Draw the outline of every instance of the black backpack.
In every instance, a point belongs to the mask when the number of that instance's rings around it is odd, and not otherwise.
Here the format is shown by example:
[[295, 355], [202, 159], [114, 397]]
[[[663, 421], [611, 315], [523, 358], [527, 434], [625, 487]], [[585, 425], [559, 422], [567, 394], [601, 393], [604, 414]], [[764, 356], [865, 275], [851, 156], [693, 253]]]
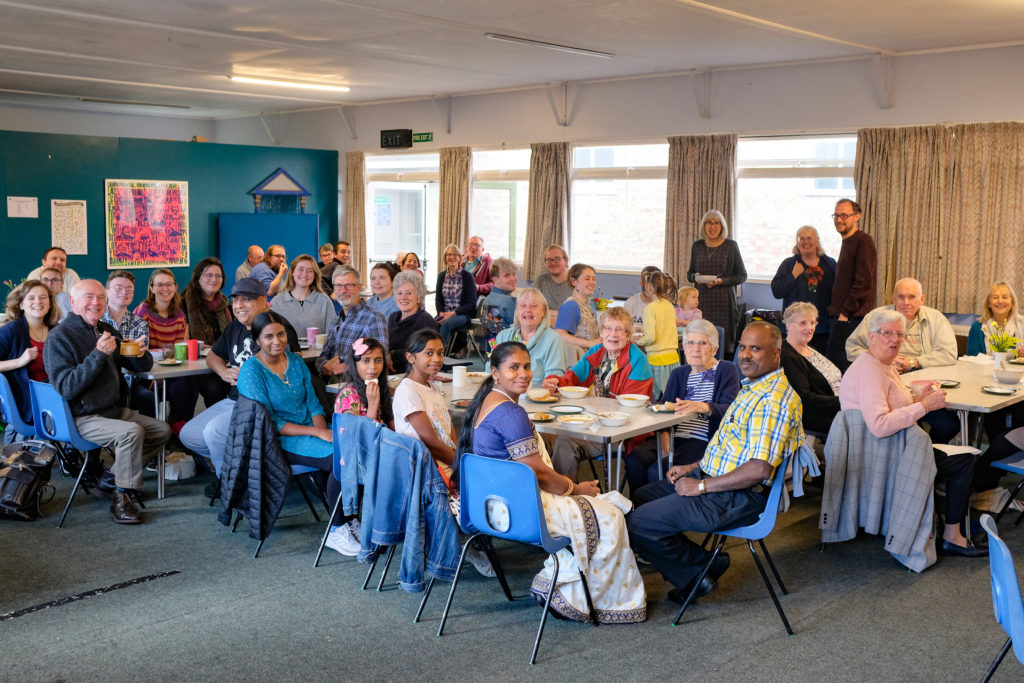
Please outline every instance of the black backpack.
[[45, 503], [52, 499], [56, 489], [50, 484], [51, 470], [56, 454], [55, 447], [40, 441], [29, 441], [10, 444], [0, 450], [0, 518], [22, 521], [33, 521], [42, 515], [41, 509], [44, 494], [50, 493]]

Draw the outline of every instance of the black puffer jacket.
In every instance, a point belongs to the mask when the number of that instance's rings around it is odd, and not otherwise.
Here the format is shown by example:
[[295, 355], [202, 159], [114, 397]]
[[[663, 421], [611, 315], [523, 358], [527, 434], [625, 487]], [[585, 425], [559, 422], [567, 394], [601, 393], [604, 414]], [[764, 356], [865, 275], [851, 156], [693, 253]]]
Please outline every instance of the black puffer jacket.
[[221, 510], [217, 519], [225, 525], [231, 524], [232, 510], [239, 509], [249, 522], [249, 536], [262, 541], [268, 536], [283, 505], [291, 478], [291, 470], [282, 450], [269, 413], [263, 405], [240, 395], [233, 409], [221, 475]]

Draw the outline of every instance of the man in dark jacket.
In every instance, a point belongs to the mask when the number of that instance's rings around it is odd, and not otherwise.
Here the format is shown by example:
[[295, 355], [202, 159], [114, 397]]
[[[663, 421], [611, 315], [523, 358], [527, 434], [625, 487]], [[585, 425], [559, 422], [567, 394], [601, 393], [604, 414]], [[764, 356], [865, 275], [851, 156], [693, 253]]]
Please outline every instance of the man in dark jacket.
[[70, 297], [72, 311], [63, 322], [51, 331], [44, 348], [44, 363], [51, 383], [67, 401], [79, 432], [83, 439], [114, 450], [115, 460], [112, 470], [104, 473], [97, 488], [112, 495], [110, 511], [115, 522], [126, 524], [140, 524], [142, 519], [130, 495], [132, 491], [141, 487], [143, 467], [171, 437], [170, 425], [124, 407], [129, 391], [121, 370], [146, 371], [152, 367], [153, 358], [145, 349], [145, 339], [141, 339], [142, 354], [136, 357], [123, 356], [120, 351], [121, 337], [117, 330], [101, 320], [106, 311], [107, 300], [105, 288], [96, 280], [83, 280], [73, 287]]

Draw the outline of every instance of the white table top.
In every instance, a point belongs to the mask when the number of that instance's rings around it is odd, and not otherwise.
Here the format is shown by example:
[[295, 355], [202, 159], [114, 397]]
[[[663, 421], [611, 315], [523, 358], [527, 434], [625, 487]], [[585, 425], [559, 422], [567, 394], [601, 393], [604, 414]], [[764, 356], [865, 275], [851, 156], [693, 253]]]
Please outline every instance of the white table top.
[[[944, 389], [947, 393], [946, 406], [950, 409], [984, 413], [989, 413], [997, 411], [1024, 400], [1024, 386], [1000, 384], [993, 378], [993, 364], [980, 364], [969, 361], [958, 361], [955, 365], [924, 368], [907, 374], [902, 377], [904, 385], [909, 385], [912, 381], [920, 379], [949, 379], [961, 382], [959, 387]], [[982, 386], [995, 386], [1017, 388], [1016, 393], [1007, 396], [991, 394], [981, 391]]]
[[[174, 378], [206, 374], [214, 371], [208, 367], [205, 356], [196, 361], [185, 360], [179, 365], [165, 365], [155, 362], [150, 371], [135, 373], [140, 377], [151, 380], [165, 380]], [[304, 360], [309, 361], [319, 357], [320, 349], [304, 349], [300, 352]]]

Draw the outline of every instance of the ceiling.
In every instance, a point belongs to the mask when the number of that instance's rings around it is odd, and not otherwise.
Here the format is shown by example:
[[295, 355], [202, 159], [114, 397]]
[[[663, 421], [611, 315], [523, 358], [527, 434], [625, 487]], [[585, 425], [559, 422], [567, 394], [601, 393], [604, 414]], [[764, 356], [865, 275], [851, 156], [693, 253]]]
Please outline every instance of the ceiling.
[[[343, 0], [0, 0], [0, 104], [207, 118], [221, 118], [411, 98], [441, 96], [573, 82], [785, 62], [864, 57], [879, 54], [894, 56], [1024, 44], [1024, 3], [1019, 0], [719, 0], [708, 2], [688, 0], [378, 0], [372, 3]], [[228, 74], [349, 86], [351, 92], [337, 93], [231, 82]], [[488, 31], [611, 53], [604, 58], [488, 39]]]

